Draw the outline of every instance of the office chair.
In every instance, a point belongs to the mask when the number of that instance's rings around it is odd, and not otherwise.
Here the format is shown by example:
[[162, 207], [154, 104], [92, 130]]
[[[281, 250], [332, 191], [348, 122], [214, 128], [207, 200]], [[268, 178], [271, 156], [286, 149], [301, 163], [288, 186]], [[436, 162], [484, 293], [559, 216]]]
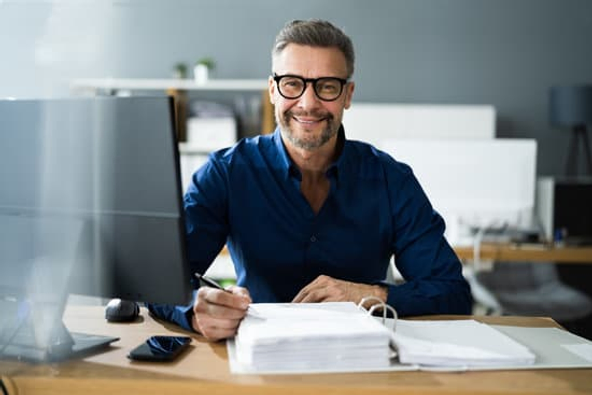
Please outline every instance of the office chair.
[[548, 316], [558, 321], [572, 321], [582, 319], [592, 313], [592, 299], [587, 295], [561, 281], [556, 266], [551, 262], [495, 262], [491, 270], [483, 271], [480, 256], [480, 246], [487, 229], [483, 228], [477, 233], [474, 242], [473, 266], [465, 268], [464, 274], [471, 286], [475, 302], [485, 308], [487, 314], [506, 315]]
[[547, 316], [559, 321], [572, 321], [582, 319], [592, 313], [592, 299], [587, 295], [561, 281], [554, 263], [548, 262], [496, 262], [492, 271], [483, 271], [476, 273], [476, 278], [495, 298], [500, 308], [499, 313], [507, 315]]

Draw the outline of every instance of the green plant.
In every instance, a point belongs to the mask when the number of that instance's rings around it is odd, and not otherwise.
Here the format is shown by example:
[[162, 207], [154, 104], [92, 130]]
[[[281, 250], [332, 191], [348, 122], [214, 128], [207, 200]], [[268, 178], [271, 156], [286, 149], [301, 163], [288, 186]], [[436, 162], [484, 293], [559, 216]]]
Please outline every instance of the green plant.
[[174, 64], [174, 75], [179, 78], [186, 78], [188, 69], [186, 64], [181, 62]]
[[213, 58], [209, 57], [202, 57], [204, 58], [200, 58], [196, 63], [196, 65], [202, 65], [206, 66], [209, 70], [213, 70], [216, 66], [216, 64]]

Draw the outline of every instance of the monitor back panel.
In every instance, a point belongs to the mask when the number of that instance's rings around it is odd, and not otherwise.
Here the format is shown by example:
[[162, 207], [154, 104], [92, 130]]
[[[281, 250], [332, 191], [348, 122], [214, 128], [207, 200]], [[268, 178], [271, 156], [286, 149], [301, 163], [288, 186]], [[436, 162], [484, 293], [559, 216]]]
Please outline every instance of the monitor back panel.
[[162, 97], [136, 97], [126, 98], [102, 97], [95, 98], [0, 101], [0, 192], [0, 286], [13, 288], [17, 292], [29, 292], [33, 284], [53, 292], [66, 291], [108, 297], [121, 297], [142, 301], [180, 303], [188, 300], [190, 292], [189, 269], [185, 257], [183, 212], [182, 208], [178, 152], [169, 99]]

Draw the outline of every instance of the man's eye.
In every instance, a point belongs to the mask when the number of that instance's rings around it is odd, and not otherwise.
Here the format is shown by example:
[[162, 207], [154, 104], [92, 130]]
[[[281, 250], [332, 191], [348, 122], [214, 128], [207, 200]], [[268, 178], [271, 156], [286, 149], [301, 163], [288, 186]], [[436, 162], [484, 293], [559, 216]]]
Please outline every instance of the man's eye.
[[284, 86], [289, 87], [299, 87], [302, 85], [301, 81], [297, 80], [288, 80], [283, 83]]
[[331, 93], [333, 93], [338, 91], [338, 86], [337, 86], [333, 84], [323, 84], [319, 87], [322, 92]]

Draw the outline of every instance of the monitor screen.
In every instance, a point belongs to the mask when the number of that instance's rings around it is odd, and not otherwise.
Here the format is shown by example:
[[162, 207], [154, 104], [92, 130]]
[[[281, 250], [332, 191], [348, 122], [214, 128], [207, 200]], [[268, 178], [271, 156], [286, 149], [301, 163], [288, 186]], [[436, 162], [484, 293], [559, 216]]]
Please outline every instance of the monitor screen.
[[71, 293], [162, 303], [187, 303], [191, 296], [190, 274], [185, 255], [184, 224], [179, 166], [179, 158], [170, 99], [165, 97], [91, 98], [20, 100], [0, 100], [0, 297], [62, 300], [64, 294]]
[[533, 215], [535, 196], [536, 162], [536, 141], [532, 139], [510, 139], [468, 140], [459, 139], [441, 140], [384, 140], [379, 147], [400, 161], [410, 165], [435, 209], [444, 217], [447, 226], [446, 237], [452, 245], [472, 244], [475, 229], [530, 229], [533, 225]]

